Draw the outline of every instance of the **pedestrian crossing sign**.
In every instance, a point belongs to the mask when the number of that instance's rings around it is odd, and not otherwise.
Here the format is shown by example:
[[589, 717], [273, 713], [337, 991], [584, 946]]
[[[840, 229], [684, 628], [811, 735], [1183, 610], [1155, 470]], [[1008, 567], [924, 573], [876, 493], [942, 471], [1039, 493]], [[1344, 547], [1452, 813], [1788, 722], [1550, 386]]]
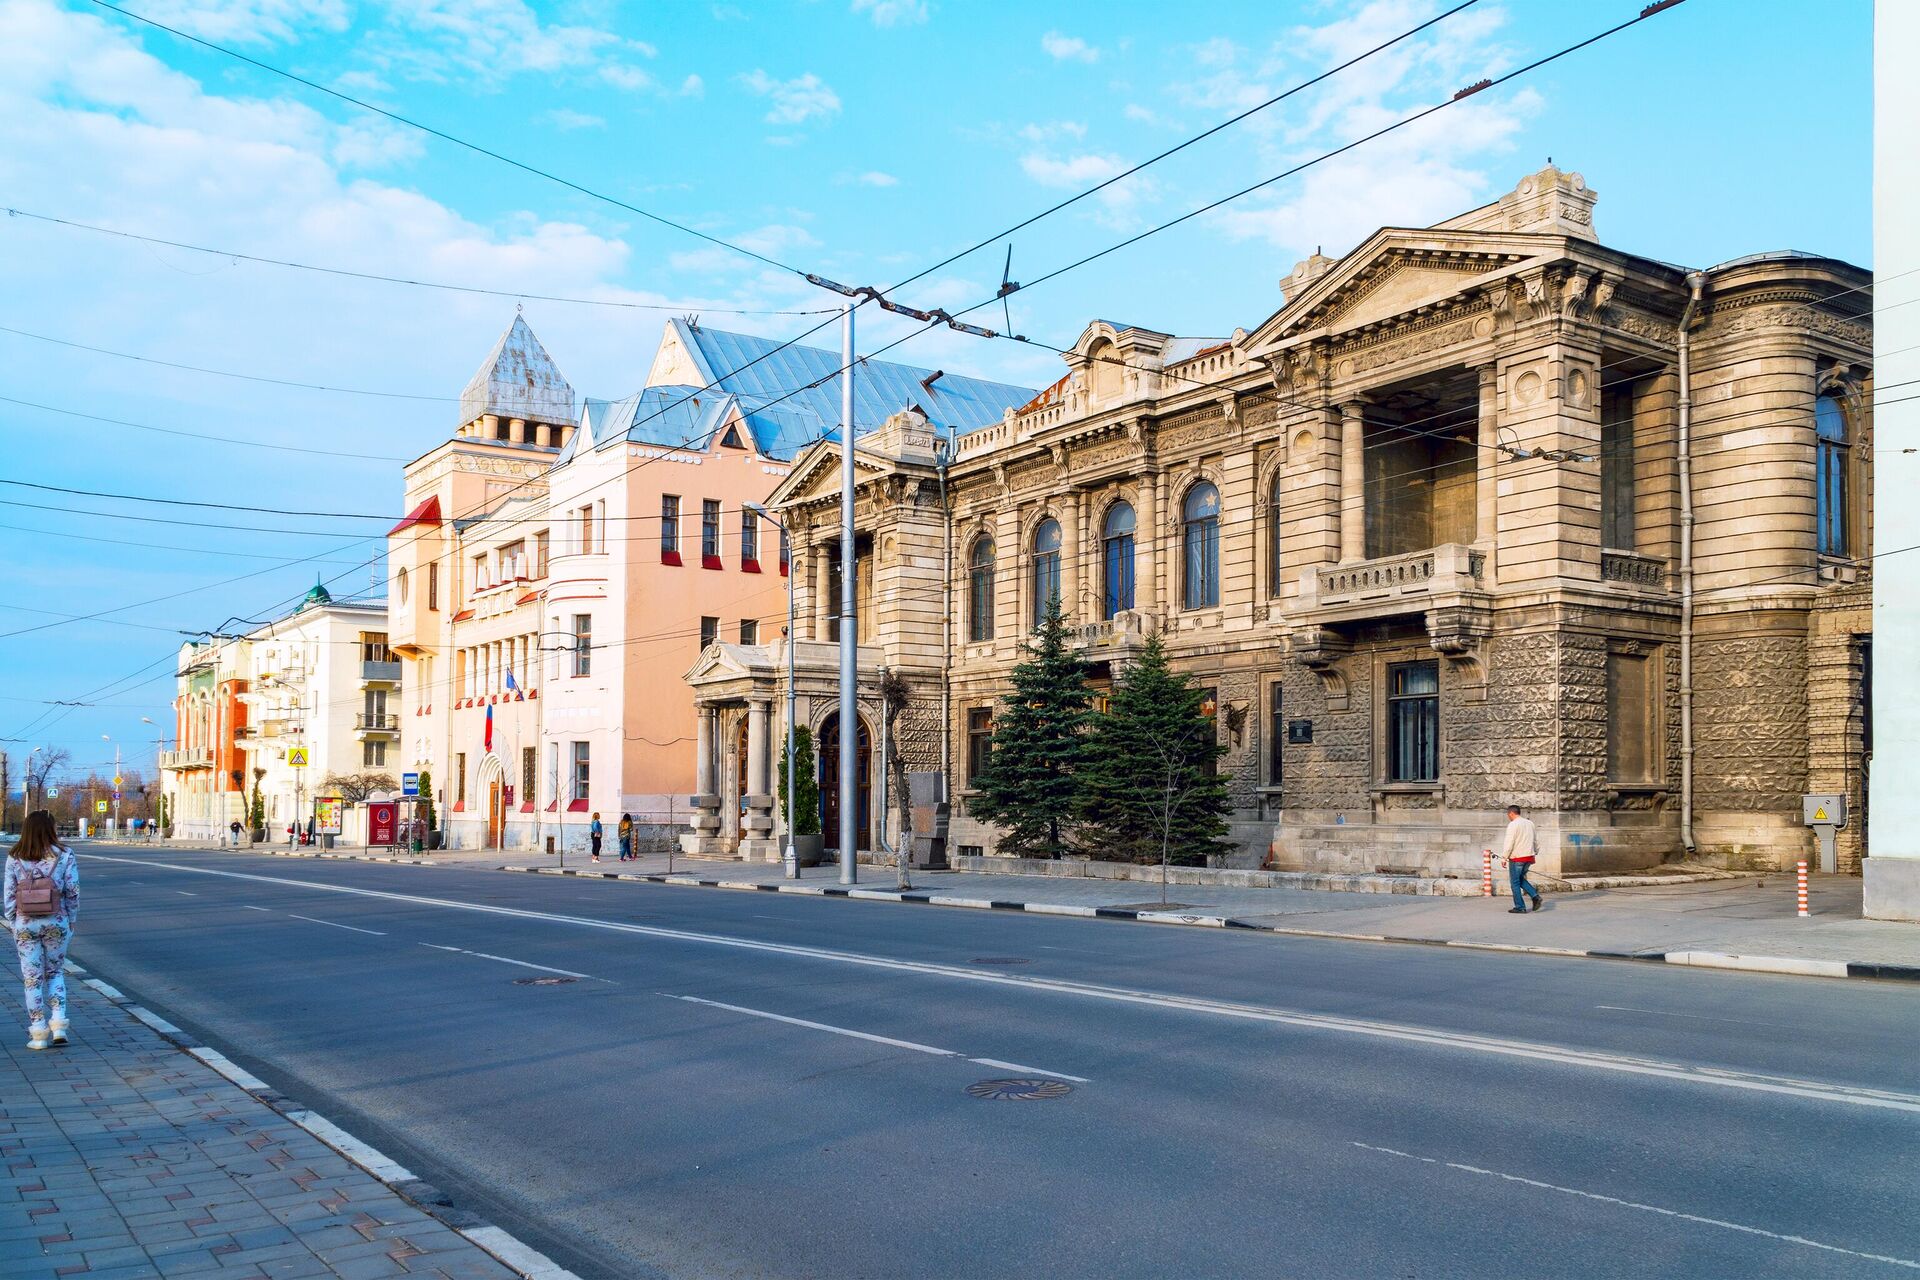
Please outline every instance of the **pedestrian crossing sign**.
[[304, 768], [309, 766], [309, 752], [307, 748], [301, 747], [289, 747], [286, 759], [289, 767], [296, 768]]
[[107, 801], [103, 800], [95, 800], [95, 813], [104, 814], [108, 812], [109, 805]]

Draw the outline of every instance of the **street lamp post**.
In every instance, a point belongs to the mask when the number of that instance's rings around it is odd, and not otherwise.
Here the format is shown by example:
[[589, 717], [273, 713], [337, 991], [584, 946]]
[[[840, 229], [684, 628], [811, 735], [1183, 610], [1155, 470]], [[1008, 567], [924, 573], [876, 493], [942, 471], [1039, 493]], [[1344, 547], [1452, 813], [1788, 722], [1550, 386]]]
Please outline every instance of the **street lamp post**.
[[[786, 644], [787, 652], [787, 678], [785, 726], [786, 792], [785, 816], [786, 844], [783, 859], [786, 877], [797, 880], [799, 871], [797, 853], [794, 842], [795, 808], [795, 717], [796, 713], [795, 652], [796, 641], [794, 580], [791, 564], [786, 563], [787, 612]], [[746, 509], [762, 519], [775, 524], [780, 529], [785, 549], [791, 545], [784, 518], [776, 518], [763, 504], [745, 503]]]

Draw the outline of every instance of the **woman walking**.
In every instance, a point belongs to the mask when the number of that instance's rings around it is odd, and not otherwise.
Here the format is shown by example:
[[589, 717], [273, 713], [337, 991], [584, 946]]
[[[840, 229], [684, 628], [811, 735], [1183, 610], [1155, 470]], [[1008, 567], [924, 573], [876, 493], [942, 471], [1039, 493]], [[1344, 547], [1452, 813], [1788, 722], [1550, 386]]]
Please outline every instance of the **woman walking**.
[[622, 812], [617, 828], [617, 832], [620, 851], [619, 858], [623, 861], [632, 859], [634, 855], [633, 846], [633, 824], [630, 814]]
[[67, 1042], [69, 1024], [64, 962], [78, 912], [79, 878], [75, 855], [58, 841], [50, 812], [41, 809], [27, 815], [20, 839], [4, 864], [4, 915], [15, 942], [24, 988], [24, 1001], [29, 1019], [29, 1048], [36, 1050]]

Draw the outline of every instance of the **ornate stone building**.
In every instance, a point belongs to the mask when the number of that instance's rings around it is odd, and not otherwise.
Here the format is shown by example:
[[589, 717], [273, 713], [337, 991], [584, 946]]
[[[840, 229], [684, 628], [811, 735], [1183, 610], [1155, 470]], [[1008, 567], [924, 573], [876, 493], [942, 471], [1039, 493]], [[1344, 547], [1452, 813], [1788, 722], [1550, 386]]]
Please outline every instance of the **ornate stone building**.
[[[912, 674], [945, 744], [914, 740], [915, 767], [948, 767], [960, 849], [992, 850], [994, 831], [967, 817], [968, 785], [1023, 638], [1048, 595], [1058, 594], [1103, 684], [1158, 632], [1176, 664], [1211, 692], [1235, 809], [1236, 866], [1474, 874], [1511, 801], [1537, 819], [1547, 874], [1644, 866], [1686, 850], [1737, 865], [1774, 866], [1808, 855], [1800, 794], [1846, 791], [1859, 806], [1870, 738], [1861, 692], [1870, 672], [1866, 578], [1870, 547], [1870, 274], [1843, 262], [1801, 253], [1759, 254], [1696, 273], [1603, 246], [1592, 228], [1596, 194], [1578, 175], [1547, 167], [1495, 202], [1429, 228], [1383, 228], [1338, 261], [1315, 254], [1282, 280], [1283, 306], [1255, 328], [1210, 341], [1095, 321], [1066, 357], [1067, 375], [1022, 409], [972, 432], [903, 416], [863, 449], [857, 522], [877, 605], [862, 623], [863, 671], [883, 660]], [[835, 445], [804, 452], [774, 498], [793, 522], [803, 639], [821, 640], [838, 513]]]

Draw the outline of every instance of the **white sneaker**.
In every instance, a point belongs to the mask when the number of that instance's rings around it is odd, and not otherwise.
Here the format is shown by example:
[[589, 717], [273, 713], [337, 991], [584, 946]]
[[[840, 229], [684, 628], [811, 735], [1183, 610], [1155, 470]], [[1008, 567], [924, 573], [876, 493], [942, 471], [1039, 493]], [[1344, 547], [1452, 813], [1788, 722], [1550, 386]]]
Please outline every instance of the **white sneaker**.
[[51, 1042], [56, 1045], [63, 1045], [68, 1043], [69, 1022], [59, 1020], [55, 1020], [50, 1023]]
[[45, 1050], [48, 1046], [48, 1027], [44, 1024], [32, 1024], [29, 1029], [29, 1037], [28, 1048], [32, 1050]]

